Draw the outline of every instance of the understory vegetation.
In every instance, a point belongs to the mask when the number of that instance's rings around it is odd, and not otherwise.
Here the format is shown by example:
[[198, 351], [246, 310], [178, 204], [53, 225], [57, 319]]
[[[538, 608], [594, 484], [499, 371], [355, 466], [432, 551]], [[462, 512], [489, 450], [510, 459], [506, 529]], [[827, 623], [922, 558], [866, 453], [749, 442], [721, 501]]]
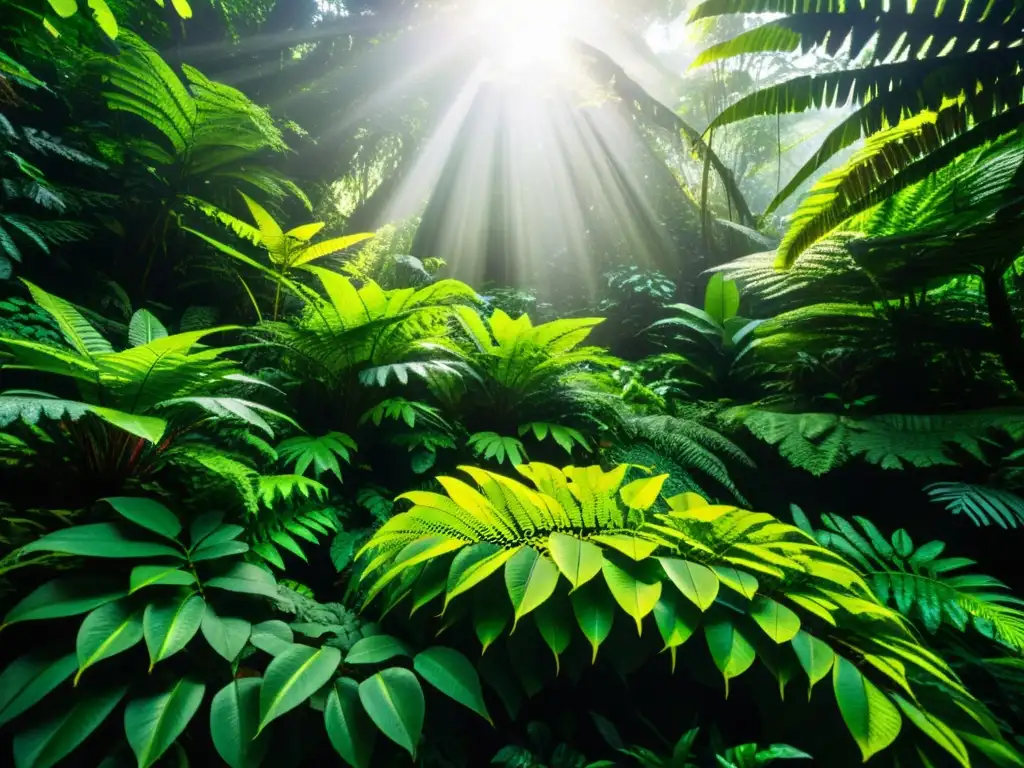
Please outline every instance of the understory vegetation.
[[0, 763], [21, 768], [134, 766], [520, 768], [753, 768], [773, 764], [1007, 768], [1024, 764], [1024, 416], [1024, 30], [1018, 3], [742, 0], [404, 2], [389, 0], [0, 0]]

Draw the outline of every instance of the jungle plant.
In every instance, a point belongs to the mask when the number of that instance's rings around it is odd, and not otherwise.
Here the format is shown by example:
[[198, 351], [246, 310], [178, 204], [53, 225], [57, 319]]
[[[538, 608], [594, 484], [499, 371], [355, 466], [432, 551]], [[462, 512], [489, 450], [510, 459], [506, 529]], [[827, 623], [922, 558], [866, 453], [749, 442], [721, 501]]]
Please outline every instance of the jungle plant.
[[[117, 20], [106, 0], [88, 0], [88, 6], [95, 22], [109, 39], [117, 39], [119, 30]], [[62, 19], [72, 18], [78, 14], [79, 8], [77, 0], [48, 0], [49, 6]], [[188, 0], [169, 0], [176, 14], [182, 19], [188, 19], [192, 17], [192, 11]], [[48, 31], [55, 35], [59, 34], [56, 28], [48, 19], [44, 19], [44, 23]], [[164, 3], [158, 0], [157, 4], [162, 8]]]
[[753, 338], [753, 332], [762, 321], [739, 318], [740, 292], [735, 282], [723, 278], [722, 273], [714, 273], [708, 281], [703, 310], [687, 304], [674, 304], [666, 308], [677, 311], [674, 316], [657, 321], [644, 330], [648, 335], [662, 338], [660, 345], [669, 351], [645, 358], [641, 364], [644, 370], [656, 374], [649, 386], [660, 396], [705, 400], [721, 399], [736, 395], [736, 384], [742, 384], [745, 365], [741, 360]]
[[327, 298], [312, 295], [300, 318], [292, 323], [265, 323], [264, 328], [268, 338], [285, 349], [287, 369], [307, 381], [318, 385], [345, 410], [341, 422], [335, 424], [352, 432], [366, 412], [380, 402], [380, 391], [390, 383], [408, 385], [411, 379], [460, 376], [466, 367], [459, 362], [450, 340], [448, 323], [456, 305], [473, 303], [477, 296], [466, 284], [452, 280], [442, 280], [418, 289], [409, 288], [385, 291], [370, 280], [358, 287], [348, 278], [320, 267], [308, 267], [321, 281]]
[[287, 149], [281, 131], [267, 110], [255, 104], [239, 91], [211, 80], [194, 68], [183, 63], [186, 85], [154, 49], [134, 34], [122, 32], [118, 40], [120, 55], [101, 57], [102, 71], [110, 90], [104, 92], [109, 108], [136, 116], [149, 125], [159, 139], [133, 138], [127, 142], [128, 152], [156, 170], [167, 187], [159, 192], [160, 206], [139, 247], [146, 256], [143, 289], [158, 251], [166, 251], [168, 229], [179, 221], [183, 202], [194, 204], [197, 197], [204, 206], [218, 205], [242, 182], [277, 200], [295, 194], [309, 207], [307, 198], [291, 180], [266, 165], [262, 157], [268, 152], [281, 153]]
[[856, 4], [806, 5], [788, 0], [706, 1], [696, 8], [690, 19], [707, 19], [727, 14], [775, 12], [786, 14], [710, 48], [697, 58], [696, 66], [744, 54], [803, 51], [815, 46], [833, 56], [849, 40], [848, 67], [823, 74], [804, 74], [747, 95], [721, 112], [709, 126], [709, 130], [757, 115], [775, 115], [853, 103], [855, 109], [832, 130], [815, 153], [776, 196], [764, 214], [770, 214], [807, 179], [839, 151], [866, 137], [866, 145], [841, 167], [819, 181], [797, 211], [777, 254], [781, 264], [790, 265], [805, 248], [854, 214], [915, 183], [973, 149], [1020, 125], [1021, 91], [1013, 86], [1022, 63], [1015, 8], [1011, 0], [998, 0], [984, 6], [968, 3], [931, 3], [908, 8], [887, 5], [877, 0]]
[[[368, 605], [381, 596], [386, 610], [409, 598], [414, 608], [437, 601], [450, 624], [470, 616], [477, 636], [485, 648], [529, 617], [558, 664], [560, 655], [570, 653], [575, 623], [586, 639], [593, 663], [620, 610], [635, 626], [639, 636], [651, 616], [674, 662], [678, 648], [700, 629], [726, 686], [760, 657], [784, 686], [801, 666], [812, 685], [831, 672], [839, 711], [865, 759], [893, 744], [901, 730], [902, 713], [959, 763], [969, 765], [967, 743], [986, 749], [992, 733], [971, 732], [970, 719], [954, 723], [939, 718], [925, 701], [937, 689], [955, 697], [968, 712], [981, 708], [940, 658], [919, 643], [900, 616], [879, 603], [861, 575], [842, 557], [820, 546], [806, 533], [764, 514], [708, 504], [696, 494], [660, 498], [664, 475], [621, 484], [628, 468], [566, 467], [532, 463], [515, 467], [533, 486], [473, 467], [462, 467], [480, 490], [456, 478], [438, 477], [446, 494], [415, 491], [400, 496], [414, 505], [382, 526], [359, 553], [368, 560], [362, 576]], [[509, 597], [503, 607], [494, 596], [502, 591]], [[485, 601], [471, 599], [492, 589]], [[639, 648], [629, 654], [635, 666]]]
[[176, 443], [207, 421], [236, 420], [274, 435], [267, 418], [291, 420], [276, 411], [230, 393], [237, 384], [256, 382], [225, 356], [241, 347], [205, 347], [199, 342], [215, 333], [237, 329], [232, 325], [171, 335], [147, 309], [136, 312], [129, 325], [129, 348], [118, 352], [71, 304], [26, 282], [35, 303], [53, 319], [63, 336], [64, 345], [9, 336], [0, 337], [0, 367], [51, 375], [77, 385], [80, 399], [65, 399], [46, 392], [15, 390], [0, 394], [0, 427], [8, 427], [19, 421], [34, 427], [43, 418], [57, 422], [56, 434], [51, 437], [30, 430], [26, 450], [40, 452], [37, 461], [54, 448], [63, 455], [73, 445], [81, 453], [76, 467], [83, 480], [92, 475], [115, 484], [154, 472]]
[[269, 212], [245, 194], [240, 193], [255, 222], [254, 226], [225, 212], [197, 202], [203, 211], [215, 215], [217, 219], [226, 224], [238, 235], [262, 247], [266, 252], [269, 265], [261, 265], [233, 248], [192, 229], [185, 228], [227, 255], [267, 273], [275, 285], [272, 319], [278, 320], [281, 301], [281, 290], [283, 286], [292, 284], [290, 278], [293, 271], [326, 257], [349, 248], [374, 236], [371, 232], [333, 238], [314, 243], [309, 242], [325, 227], [325, 222], [313, 222], [295, 227], [285, 231]]
[[[240, 560], [249, 547], [238, 539], [244, 528], [223, 523], [221, 513], [205, 513], [190, 521], [187, 545], [182, 542], [183, 522], [165, 506], [145, 498], [113, 498], [106, 500], [126, 521], [77, 526], [50, 534], [23, 548], [22, 553], [46, 552], [127, 561], [123, 580], [109, 570], [103, 577], [68, 576], [48, 582], [16, 604], [4, 618], [2, 626], [88, 614], [80, 624], [74, 650], [44, 647], [13, 661], [0, 675], [0, 728], [44, 701], [52, 706], [58, 696], [48, 698], [74, 673], [73, 693], [54, 715], [24, 724], [13, 738], [15, 765], [49, 767], [71, 753], [104, 724], [125, 697], [124, 734], [141, 768], [153, 766], [172, 746], [184, 753], [182, 736], [205, 701], [208, 685], [223, 685], [210, 702], [209, 734], [220, 757], [232, 767], [259, 765], [267, 755], [274, 722], [318, 694], [329, 741], [351, 766], [366, 768], [372, 752], [376, 725], [385, 735], [415, 756], [424, 717], [424, 697], [419, 678], [487, 719], [478, 675], [469, 661], [455, 650], [438, 645], [413, 654], [402, 641], [358, 627], [352, 616], [332, 614], [308, 600], [297, 606], [295, 592], [281, 592], [269, 572]], [[145, 640], [152, 680], [128, 673], [128, 664], [98, 666], [107, 659], [132, 650]], [[255, 623], [250, 620], [274, 614], [256, 597], [286, 603], [297, 620], [288, 624], [274, 617]], [[252, 672], [256, 650], [271, 656], [262, 674]], [[294, 641], [294, 632], [315, 639], [331, 634], [316, 647]], [[409, 657], [414, 672], [393, 663], [380, 665], [399, 656]], [[354, 635], [367, 635], [353, 642], [333, 642]]]
[[935, 539], [916, 547], [905, 529], [898, 529], [887, 539], [871, 521], [863, 517], [855, 517], [856, 526], [837, 514], [822, 514], [821, 519], [824, 528], [815, 530], [801, 509], [793, 505], [791, 509], [796, 524], [804, 531], [814, 536], [821, 545], [833, 549], [857, 565], [881, 603], [893, 605], [903, 615], [934, 635], [944, 624], [965, 632], [968, 628], [1017, 652], [1024, 651], [1024, 612], [1017, 607], [1024, 605], [1024, 601], [1009, 594], [1007, 585], [992, 577], [976, 573], [964, 573], [963, 569], [976, 564], [973, 560], [960, 557], [941, 557], [946, 545]]
[[989, 526], [994, 524], [1004, 529], [1017, 527], [1024, 524], [1024, 499], [1008, 490], [1001, 488], [957, 482], [939, 482], [928, 485], [924, 489], [932, 502], [942, 504], [953, 515], [965, 514], [976, 526]]
[[1024, 418], [1024, 412], [1011, 408], [941, 414], [887, 414], [858, 418], [840, 413], [791, 413], [750, 406], [738, 406], [722, 413], [724, 423], [743, 426], [759, 439], [778, 448], [779, 452], [791, 465], [820, 476], [855, 458], [892, 470], [914, 467], [959, 466], [958, 455], [985, 461], [982, 445], [990, 434], [1008, 433], [1018, 429]]
[[595, 326], [602, 322], [599, 318], [562, 319], [534, 326], [527, 314], [514, 319], [498, 308], [484, 319], [472, 307], [455, 307], [455, 314], [466, 337], [459, 356], [472, 375], [436, 382], [432, 388], [448, 410], [459, 414], [469, 430], [511, 435], [524, 423], [539, 422], [593, 431], [610, 425], [616, 417], [617, 397], [613, 396], [609, 371], [619, 361], [600, 347], [582, 346]]

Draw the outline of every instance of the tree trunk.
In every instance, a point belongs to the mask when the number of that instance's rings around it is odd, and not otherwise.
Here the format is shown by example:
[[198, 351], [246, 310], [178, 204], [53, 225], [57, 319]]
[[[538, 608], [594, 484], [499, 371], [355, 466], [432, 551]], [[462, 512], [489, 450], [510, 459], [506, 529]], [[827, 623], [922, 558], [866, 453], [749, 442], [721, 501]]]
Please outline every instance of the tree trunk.
[[996, 268], [987, 270], [983, 275], [983, 284], [989, 317], [995, 336], [997, 351], [1007, 373], [1014, 383], [1018, 391], [1024, 392], [1024, 340], [1020, 326], [1013, 314], [1005, 284], [1003, 271]]

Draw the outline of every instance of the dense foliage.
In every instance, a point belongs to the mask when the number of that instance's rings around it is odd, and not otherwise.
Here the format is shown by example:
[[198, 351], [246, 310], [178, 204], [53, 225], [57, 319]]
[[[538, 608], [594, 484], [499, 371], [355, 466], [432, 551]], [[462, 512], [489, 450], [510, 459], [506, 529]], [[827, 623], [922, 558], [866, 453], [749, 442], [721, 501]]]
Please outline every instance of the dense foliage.
[[621, 766], [755, 768], [785, 759], [831, 765], [1024, 767], [1024, 604], [1016, 541], [1024, 522], [1024, 144], [1021, 15], [1015, 3], [799, 3], [788, 0], [407, 3], [384, 0], [0, 0], [0, 634], [0, 762], [22, 768], [138, 765], [581, 768]]

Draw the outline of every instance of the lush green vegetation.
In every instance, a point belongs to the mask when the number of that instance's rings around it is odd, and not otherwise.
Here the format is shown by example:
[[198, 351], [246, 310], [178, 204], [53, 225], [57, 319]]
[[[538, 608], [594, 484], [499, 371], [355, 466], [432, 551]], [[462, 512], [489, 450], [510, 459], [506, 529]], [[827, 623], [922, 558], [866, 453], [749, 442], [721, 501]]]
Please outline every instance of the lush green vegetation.
[[20, 768], [121, 765], [583, 768], [619, 766], [755, 768], [785, 759], [829, 766], [1024, 766], [1024, 586], [1017, 555], [1024, 518], [1024, 26], [1015, 2], [805, 4], [788, 0], [407, 3], [399, 0], [0, 0], [0, 633], [0, 762]]

